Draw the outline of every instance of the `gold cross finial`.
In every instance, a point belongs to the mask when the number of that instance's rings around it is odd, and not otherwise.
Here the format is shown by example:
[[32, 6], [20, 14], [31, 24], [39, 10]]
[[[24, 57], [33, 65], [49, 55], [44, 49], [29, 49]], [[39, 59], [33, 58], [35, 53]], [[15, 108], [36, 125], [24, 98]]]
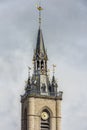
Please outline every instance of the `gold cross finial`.
[[41, 28], [41, 12], [43, 9], [41, 6], [41, 0], [39, 0], [39, 5], [36, 5], [38, 10], [39, 10], [39, 28]]

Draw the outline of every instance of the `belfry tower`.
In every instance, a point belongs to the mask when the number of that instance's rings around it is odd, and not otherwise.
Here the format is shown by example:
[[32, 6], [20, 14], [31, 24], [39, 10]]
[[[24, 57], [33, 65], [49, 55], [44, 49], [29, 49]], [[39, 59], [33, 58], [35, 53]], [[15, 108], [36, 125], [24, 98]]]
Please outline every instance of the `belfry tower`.
[[38, 31], [36, 47], [34, 53], [33, 57], [34, 69], [32, 76], [30, 78], [30, 74], [28, 77], [28, 80], [26, 84], [25, 91], [24, 95], [21, 96], [21, 103], [22, 107], [21, 114], [21, 130], [61, 130], [61, 106], [62, 96], [62, 92], [58, 90], [58, 85], [55, 79], [55, 78], [54, 74], [51, 81], [49, 78], [48, 73], [47, 63], [48, 59], [47, 52], [46, 52], [43, 38], [41, 26], [41, 15], [42, 7], [40, 6], [38, 6], [39, 14], [39, 27]]

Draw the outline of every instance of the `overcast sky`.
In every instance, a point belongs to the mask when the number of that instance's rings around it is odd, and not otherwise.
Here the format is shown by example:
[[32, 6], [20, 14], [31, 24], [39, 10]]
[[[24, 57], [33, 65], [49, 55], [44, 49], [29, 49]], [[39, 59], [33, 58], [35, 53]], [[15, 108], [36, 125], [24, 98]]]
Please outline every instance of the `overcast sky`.
[[[61, 90], [65, 93], [63, 94], [62, 109], [62, 130], [87, 130], [87, 0], [42, 0], [42, 5], [44, 9], [42, 12], [42, 26], [43, 34], [45, 45], [47, 49], [49, 60], [49, 67], [51, 71], [52, 76], [52, 63], [56, 64], [56, 71], [55, 75], [59, 85], [59, 90]], [[38, 12], [36, 9], [36, 5], [38, 2], [38, 0], [0, 0], [0, 129], [7, 130], [20, 130], [21, 122], [20, 123], [21, 117], [20, 95], [24, 93], [25, 80], [27, 80], [28, 70], [27, 66], [32, 66], [33, 49], [35, 48], [38, 28]]]

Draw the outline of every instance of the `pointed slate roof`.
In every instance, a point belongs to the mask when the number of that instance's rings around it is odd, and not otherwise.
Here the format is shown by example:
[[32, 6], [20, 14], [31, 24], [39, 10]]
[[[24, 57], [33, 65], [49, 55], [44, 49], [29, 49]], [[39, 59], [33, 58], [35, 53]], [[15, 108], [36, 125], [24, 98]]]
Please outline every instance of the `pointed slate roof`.
[[36, 53], [40, 54], [41, 52], [44, 56], [46, 53], [44, 43], [42, 32], [42, 31], [39, 27], [37, 39], [36, 49]]

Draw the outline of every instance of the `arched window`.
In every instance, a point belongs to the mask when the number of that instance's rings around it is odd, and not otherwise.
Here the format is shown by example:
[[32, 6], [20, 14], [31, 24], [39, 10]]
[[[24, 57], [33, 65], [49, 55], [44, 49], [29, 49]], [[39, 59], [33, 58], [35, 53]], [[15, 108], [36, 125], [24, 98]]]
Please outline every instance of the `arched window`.
[[41, 127], [40, 125], [41, 129], [42, 130], [50, 130], [50, 115], [49, 111], [45, 109], [45, 110], [42, 111], [41, 116]]
[[39, 66], [39, 61], [37, 61], [37, 69], [39, 69], [40, 65]]
[[42, 59], [41, 64], [41, 69], [45, 68], [44, 67], [44, 63]]
[[25, 109], [24, 114], [24, 130], [27, 130], [27, 109]]

